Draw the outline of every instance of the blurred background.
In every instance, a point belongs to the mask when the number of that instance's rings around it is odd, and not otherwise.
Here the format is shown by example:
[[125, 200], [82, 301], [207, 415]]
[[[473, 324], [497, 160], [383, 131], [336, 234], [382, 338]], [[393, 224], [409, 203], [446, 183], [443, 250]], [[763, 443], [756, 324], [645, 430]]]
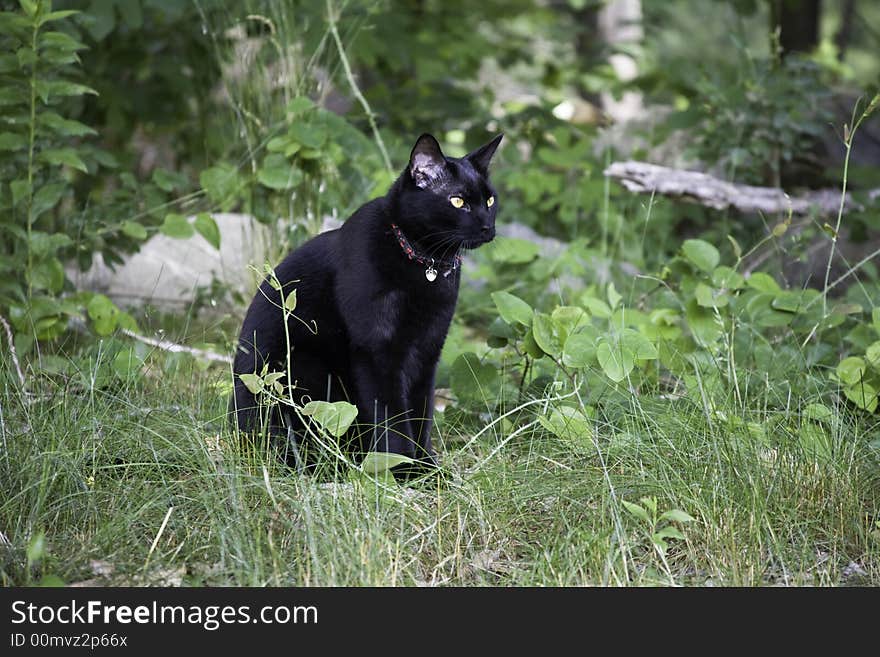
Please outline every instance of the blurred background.
[[[24, 122], [13, 122], [15, 77], [38, 71], [62, 84], [44, 95], [48, 144], [27, 178], [42, 185], [47, 206], [33, 222], [47, 237], [27, 264], [38, 288], [52, 296], [77, 286], [112, 292], [113, 299], [170, 306], [244, 301], [256, 280], [246, 265], [272, 261], [317, 231], [343, 219], [367, 199], [385, 192], [421, 131], [433, 132], [451, 155], [460, 155], [502, 130], [507, 135], [492, 175], [503, 200], [500, 222], [515, 225], [506, 235], [589, 241], [596, 269], [607, 272], [612, 260], [653, 271], [685, 238], [707, 230], [716, 243], [729, 234], [750, 245], [765, 219], [655, 198], [648, 223], [641, 208], [646, 201], [609, 184], [602, 171], [613, 161], [630, 159], [710, 172], [722, 180], [794, 190], [840, 186], [844, 156], [843, 130], [860, 98], [869, 99], [880, 75], [880, 6], [867, 0], [555, 1], [409, 2], [146, 0], [55, 1], [51, 9], [64, 13], [41, 28], [54, 31], [52, 57], [33, 68], [14, 46], [2, 59], [8, 117], [0, 175], [5, 226], [26, 225], [14, 188], [28, 157]], [[847, 172], [851, 190], [879, 188], [880, 134], [876, 119], [863, 125]], [[25, 248], [7, 231], [3, 248], [9, 272], [19, 270]], [[853, 217], [850, 228], [856, 241], [867, 240], [877, 214]], [[0, 291], [3, 308], [20, 303], [26, 290], [13, 284]], [[167, 236], [127, 269], [118, 268], [156, 234]], [[208, 241], [183, 247], [172, 242], [197, 233]], [[799, 231], [797, 240], [808, 249], [816, 230]], [[64, 332], [60, 319], [47, 337]]]

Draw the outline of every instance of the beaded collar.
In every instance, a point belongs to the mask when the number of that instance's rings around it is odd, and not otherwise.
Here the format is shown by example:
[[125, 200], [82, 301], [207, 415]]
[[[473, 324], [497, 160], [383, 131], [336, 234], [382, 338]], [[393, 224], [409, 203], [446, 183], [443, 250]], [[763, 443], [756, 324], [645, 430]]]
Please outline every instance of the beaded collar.
[[456, 255], [451, 261], [436, 260], [421, 254], [416, 250], [396, 224], [391, 224], [391, 227], [398, 242], [403, 252], [407, 255], [408, 259], [413, 260], [425, 266], [425, 277], [430, 283], [437, 279], [438, 271], [437, 267], [441, 267], [443, 278], [447, 277], [460, 267], [462, 259], [460, 255]]

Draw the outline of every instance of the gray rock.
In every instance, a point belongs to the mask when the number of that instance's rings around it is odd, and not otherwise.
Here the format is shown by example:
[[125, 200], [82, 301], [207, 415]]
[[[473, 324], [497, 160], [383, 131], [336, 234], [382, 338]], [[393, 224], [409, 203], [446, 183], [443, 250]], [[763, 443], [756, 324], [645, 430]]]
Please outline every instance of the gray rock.
[[159, 233], [144, 243], [140, 251], [128, 257], [122, 265], [112, 268], [105, 264], [99, 253], [95, 255], [92, 266], [88, 271], [82, 272], [74, 268], [68, 268], [67, 275], [78, 288], [103, 293], [124, 306], [135, 306], [149, 303], [163, 309], [177, 309], [195, 300], [198, 288], [210, 285], [214, 280], [247, 296], [252, 293], [260, 276], [250, 268], [255, 267], [261, 272], [266, 258], [271, 252], [271, 229], [245, 214], [218, 213], [213, 215], [221, 234], [220, 249], [214, 249], [199, 233], [188, 239], [174, 239]]

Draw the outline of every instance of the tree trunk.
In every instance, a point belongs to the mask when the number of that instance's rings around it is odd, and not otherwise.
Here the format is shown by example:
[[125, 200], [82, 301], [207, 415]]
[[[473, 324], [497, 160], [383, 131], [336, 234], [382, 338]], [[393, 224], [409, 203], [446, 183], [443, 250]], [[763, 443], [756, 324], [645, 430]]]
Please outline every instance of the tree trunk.
[[838, 61], [843, 61], [852, 36], [853, 20], [855, 16], [855, 8], [856, 0], [844, 0], [841, 10], [841, 24], [835, 36], [834, 40], [837, 47], [837, 55]]
[[771, 33], [779, 32], [779, 45], [783, 56], [791, 52], [810, 53], [818, 46], [821, 11], [821, 0], [771, 0]]

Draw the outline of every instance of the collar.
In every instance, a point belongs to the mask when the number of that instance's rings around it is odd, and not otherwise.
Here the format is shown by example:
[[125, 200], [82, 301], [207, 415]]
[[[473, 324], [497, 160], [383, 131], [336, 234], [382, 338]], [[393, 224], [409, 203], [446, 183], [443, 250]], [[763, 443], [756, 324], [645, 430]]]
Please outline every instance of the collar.
[[411, 259], [425, 266], [425, 274], [426, 278], [429, 282], [433, 282], [437, 277], [439, 267], [444, 278], [453, 273], [456, 269], [460, 268], [462, 260], [460, 255], [454, 256], [451, 261], [437, 260], [420, 253], [406, 237], [400, 228], [395, 224], [390, 224], [399, 245], [410, 261]]

